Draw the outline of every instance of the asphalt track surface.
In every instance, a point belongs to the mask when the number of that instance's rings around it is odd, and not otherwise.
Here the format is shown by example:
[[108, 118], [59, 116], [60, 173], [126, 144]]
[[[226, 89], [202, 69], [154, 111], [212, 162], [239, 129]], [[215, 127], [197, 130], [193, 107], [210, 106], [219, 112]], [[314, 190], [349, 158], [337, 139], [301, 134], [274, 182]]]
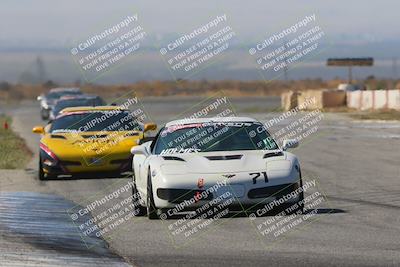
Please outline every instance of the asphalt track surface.
[[[14, 118], [13, 127], [27, 142], [36, 156], [25, 170], [0, 170], [0, 266], [202, 266], [400, 266], [400, 123], [384, 122], [363, 122], [352, 120], [340, 114], [326, 114], [319, 124], [318, 132], [308, 136], [294, 152], [299, 157], [305, 182], [316, 181], [317, 187], [305, 193], [308, 197], [315, 191], [321, 192], [323, 200], [315, 209], [310, 219], [306, 220], [279, 236], [271, 234], [263, 236], [257, 228], [272, 215], [254, 219], [243, 216], [223, 218], [205, 227], [199, 234], [178, 239], [172, 238], [168, 226], [179, 220], [150, 221], [145, 218], [133, 218], [104, 235], [104, 239], [93, 237], [82, 238], [67, 212], [73, 206], [87, 202], [91, 197], [104, 195], [127, 183], [129, 179], [86, 179], [41, 181], [37, 179], [37, 157], [39, 137], [31, 133], [32, 126], [42, 124], [37, 103], [25, 102], [18, 105], [1, 107]], [[181, 100], [173, 99], [151, 99], [143, 102], [155, 122], [164, 123], [183, 109], [195, 104], [198, 99]], [[245, 114], [249, 107], [275, 107], [280, 104], [277, 99], [232, 100], [238, 113], [264, 120], [280, 114], [264, 112], [255, 114]], [[119, 200], [114, 199], [104, 205], [111, 207]], [[285, 127], [293, 118], [276, 127]], [[122, 193], [120, 198], [128, 198], [130, 193]]]

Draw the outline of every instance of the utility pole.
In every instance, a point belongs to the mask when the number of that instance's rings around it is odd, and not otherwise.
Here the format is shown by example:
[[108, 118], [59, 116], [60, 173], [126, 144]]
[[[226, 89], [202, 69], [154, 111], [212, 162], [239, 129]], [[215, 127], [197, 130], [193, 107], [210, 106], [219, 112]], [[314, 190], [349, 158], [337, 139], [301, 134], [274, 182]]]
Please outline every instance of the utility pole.
[[397, 77], [397, 59], [398, 58], [394, 57], [392, 59], [392, 71], [391, 86], [392, 88], [390, 89], [394, 89], [396, 85]]
[[37, 71], [38, 79], [39, 83], [43, 83], [45, 81], [46, 77], [46, 73], [44, 63], [41, 57], [39, 55], [36, 60]]
[[349, 66], [348, 69], [348, 83], [351, 84], [352, 84], [352, 66]]
[[[284, 60], [285, 64], [283, 69], [284, 75], [284, 81], [287, 82], [288, 80], [288, 67], [287, 54], [285, 54]], [[284, 41], [284, 52], [282, 53], [286, 53], [287, 45], [286, 38], [282, 41]]]

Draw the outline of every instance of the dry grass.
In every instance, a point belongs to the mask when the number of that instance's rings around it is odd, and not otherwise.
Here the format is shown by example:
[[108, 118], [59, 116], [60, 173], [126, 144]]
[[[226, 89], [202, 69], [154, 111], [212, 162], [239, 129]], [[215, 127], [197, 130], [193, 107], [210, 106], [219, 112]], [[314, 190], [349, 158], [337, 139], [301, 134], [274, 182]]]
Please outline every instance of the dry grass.
[[23, 139], [16, 135], [10, 128], [5, 130], [3, 126], [6, 119], [10, 127], [11, 122], [10, 118], [0, 115], [0, 121], [1, 125], [0, 132], [0, 169], [19, 169], [24, 168], [31, 158], [32, 157], [32, 153], [27, 147]]
[[[86, 84], [79, 86], [84, 92], [88, 93], [97, 94], [105, 98], [116, 98], [134, 93], [139, 97], [154, 96], [206, 96], [213, 95], [218, 92], [222, 91], [228, 96], [278, 96], [283, 92], [291, 90], [298, 90], [328, 88], [334, 88], [341, 81], [323, 81], [319, 78], [285, 82], [281, 81], [238, 81], [232, 80], [210, 81], [205, 80], [195, 81], [182, 80], [178, 81], [160, 81], [142, 82], [126, 85], [104, 85]], [[76, 85], [62, 85], [48, 84], [40, 85], [10, 84], [0, 83], [0, 100], [7, 101], [25, 99], [34, 99], [43, 92], [47, 92], [50, 88], [57, 87], [76, 87]]]
[[357, 110], [353, 108], [350, 108], [346, 106], [341, 106], [339, 107], [330, 107], [321, 109], [322, 112], [340, 113], [348, 113], [357, 112]]
[[349, 116], [355, 119], [366, 120], [396, 120], [400, 121], [400, 111], [394, 110], [381, 110], [379, 111], [369, 111], [354, 113], [350, 113]]

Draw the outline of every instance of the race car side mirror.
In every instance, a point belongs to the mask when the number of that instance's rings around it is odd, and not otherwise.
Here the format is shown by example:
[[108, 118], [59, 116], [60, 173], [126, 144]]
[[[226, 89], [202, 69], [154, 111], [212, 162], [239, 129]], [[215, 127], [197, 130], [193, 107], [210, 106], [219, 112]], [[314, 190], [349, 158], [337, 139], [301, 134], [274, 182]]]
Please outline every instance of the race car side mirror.
[[299, 143], [296, 139], [286, 139], [288, 140], [284, 140], [283, 143], [282, 148], [284, 151], [290, 148], [293, 148], [298, 147]]
[[146, 123], [144, 126], [144, 132], [155, 130], [157, 129], [157, 125], [154, 123]]
[[148, 156], [149, 154], [149, 153], [146, 147], [142, 145], [137, 145], [139, 146], [133, 146], [131, 149], [131, 154], [136, 155], [141, 155]]
[[32, 130], [33, 133], [39, 134], [43, 134], [45, 133], [44, 128], [43, 126], [35, 126]]

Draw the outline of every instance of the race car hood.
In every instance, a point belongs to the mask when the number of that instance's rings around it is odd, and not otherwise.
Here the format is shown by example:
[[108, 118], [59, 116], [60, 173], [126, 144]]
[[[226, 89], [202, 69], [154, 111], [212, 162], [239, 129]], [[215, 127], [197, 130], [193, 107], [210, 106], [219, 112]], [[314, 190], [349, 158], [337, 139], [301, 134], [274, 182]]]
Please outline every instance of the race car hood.
[[41, 143], [48, 147], [58, 158], [71, 158], [79, 156], [99, 157], [107, 155], [111, 153], [125, 154], [129, 154], [131, 147], [137, 145], [137, 141], [143, 137], [143, 133], [136, 131], [109, 131], [107, 132], [91, 132], [69, 133], [48, 133], [41, 138]]
[[156, 160], [161, 170], [173, 170], [174, 167], [182, 173], [217, 174], [235, 172], [251, 171], [262, 170], [267, 168], [282, 169], [290, 169], [296, 159], [294, 155], [280, 150], [248, 150], [244, 151], [216, 152], [207, 152], [175, 154], [159, 155]]

